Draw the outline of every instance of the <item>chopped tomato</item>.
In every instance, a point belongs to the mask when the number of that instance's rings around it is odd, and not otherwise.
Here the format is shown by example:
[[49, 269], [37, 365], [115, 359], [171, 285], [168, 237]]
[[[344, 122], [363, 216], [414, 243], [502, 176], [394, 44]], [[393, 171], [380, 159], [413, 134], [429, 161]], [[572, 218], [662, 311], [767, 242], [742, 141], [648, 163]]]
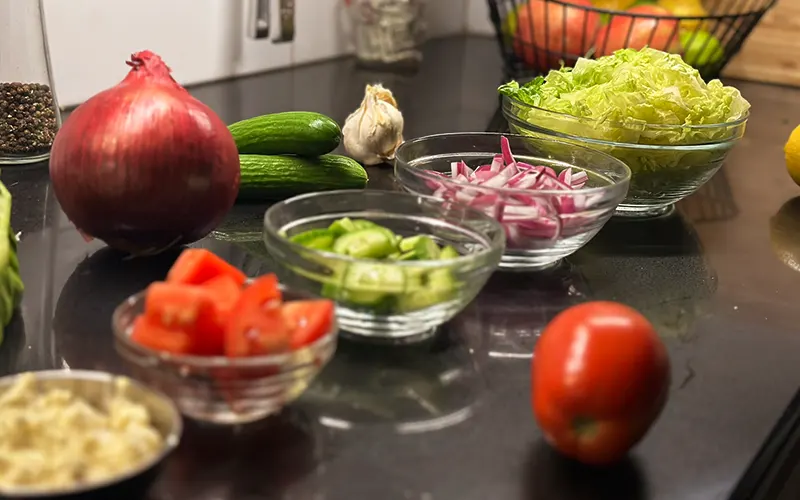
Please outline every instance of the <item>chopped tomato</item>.
[[267, 274], [256, 279], [247, 287], [242, 292], [235, 306], [236, 314], [243, 314], [246, 312], [251, 312], [271, 309], [280, 306], [282, 299], [282, 295], [278, 283], [277, 277], [273, 274]]
[[202, 287], [207, 290], [213, 295], [219, 318], [227, 320], [227, 319], [238, 300], [242, 291], [240, 285], [238, 285], [235, 279], [228, 275], [220, 275], [204, 283]]
[[145, 300], [145, 314], [151, 321], [169, 329], [182, 330], [188, 333], [192, 341], [192, 352], [201, 355], [222, 355], [224, 348], [224, 317], [219, 317], [215, 303], [215, 296], [211, 291], [201, 287], [182, 284], [155, 282], [148, 287]]
[[252, 309], [241, 311], [236, 307], [226, 327], [225, 334], [225, 354], [230, 357], [240, 357], [276, 354], [288, 351], [290, 338], [290, 328], [283, 319], [280, 309], [264, 310], [256, 310]]
[[306, 300], [304, 301], [293, 301], [285, 303], [282, 308], [282, 315], [291, 330], [290, 347], [296, 349], [311, 344], [329, 331], [333, 322], [334, 302], [327, 300]]
[[213, 253], [205, 249], [190, 248], [183, 251], [171, 268], [167, 276], [167, 282], [195, 285], [200, 285], [220, 275], [230, 276], [240, 287], [247, 278], [244, 273]]
[[143, 346], [154, 350], [177, 354], [188, 354], [191, 352], [192, 340], [189, 334], [183, 330], [167, 328], [154, 321], [150, 318], [140, 314], [134, 321], [131, 339], [135, 342]]

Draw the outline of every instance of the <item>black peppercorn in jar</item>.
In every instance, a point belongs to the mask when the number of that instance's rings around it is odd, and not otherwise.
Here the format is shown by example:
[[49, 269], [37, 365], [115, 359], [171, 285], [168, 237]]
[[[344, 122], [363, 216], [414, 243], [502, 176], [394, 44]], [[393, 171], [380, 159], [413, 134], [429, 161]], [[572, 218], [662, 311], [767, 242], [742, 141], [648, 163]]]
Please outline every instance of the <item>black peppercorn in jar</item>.
[[0, 156], [11, 159], [15, 156], [20, 157], [34, 157], [47, 155], [53, 142], [58, 126], [52, 91], [48, 85], [33, 83], [11, 82], [0, 82]]
[[48, 51], [43, 21], [42, 0], [0, 0], [0, 35], [0, 165], [30, 163], [47, 160], [60, 123], [59, 111], [53, 90]]

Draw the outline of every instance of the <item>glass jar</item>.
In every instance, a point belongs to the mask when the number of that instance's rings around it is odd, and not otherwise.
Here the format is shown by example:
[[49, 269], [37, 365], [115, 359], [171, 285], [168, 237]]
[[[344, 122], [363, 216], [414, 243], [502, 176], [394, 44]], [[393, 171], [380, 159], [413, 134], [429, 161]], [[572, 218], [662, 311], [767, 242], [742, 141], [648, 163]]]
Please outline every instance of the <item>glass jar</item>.
[[42, 0], [0, 0], [0, 165], [32, 163], [48, 159], [53, 141], [61, 122], [59, 110], [53, 88], [44, 21]]
[[425, 35], [423, 12], [426, 0], [345, 0], [353, 22], [354, 38], [357, 60], [362, 66], [383, 68], [395, 66], [399, 67], [416, 66], [422, 59], [420, 47]]

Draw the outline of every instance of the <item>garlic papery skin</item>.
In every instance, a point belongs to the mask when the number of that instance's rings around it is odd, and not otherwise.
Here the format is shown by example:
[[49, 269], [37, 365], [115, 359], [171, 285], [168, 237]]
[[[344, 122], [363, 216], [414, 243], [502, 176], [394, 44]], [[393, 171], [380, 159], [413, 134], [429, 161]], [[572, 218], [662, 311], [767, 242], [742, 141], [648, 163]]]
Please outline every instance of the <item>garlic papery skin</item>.
[[353, 112], [346, 120], [342, 131], [344, 145], [347, 152], [351, 157], [367, 166], [374, 165], [393, 160], [397, 149], [403, 140], [404, 119], [390, 90], [379, 84], [366, 86], [365, 95], [358, 109]]

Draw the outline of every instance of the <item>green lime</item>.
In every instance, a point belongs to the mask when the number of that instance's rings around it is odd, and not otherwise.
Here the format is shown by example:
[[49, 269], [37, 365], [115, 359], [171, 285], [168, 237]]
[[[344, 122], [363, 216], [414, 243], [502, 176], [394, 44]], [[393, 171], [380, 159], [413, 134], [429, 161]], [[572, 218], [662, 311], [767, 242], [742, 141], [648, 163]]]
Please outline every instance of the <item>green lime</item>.
[[680, 40], [683, 47], [683, 58], [685, 62], [693, 66], [699, 67], [717, 63], [723, 58], [724, 52], [718, 39], [710, 33], [701, 30], [696, 32], [685, 32], [680, 35]]

